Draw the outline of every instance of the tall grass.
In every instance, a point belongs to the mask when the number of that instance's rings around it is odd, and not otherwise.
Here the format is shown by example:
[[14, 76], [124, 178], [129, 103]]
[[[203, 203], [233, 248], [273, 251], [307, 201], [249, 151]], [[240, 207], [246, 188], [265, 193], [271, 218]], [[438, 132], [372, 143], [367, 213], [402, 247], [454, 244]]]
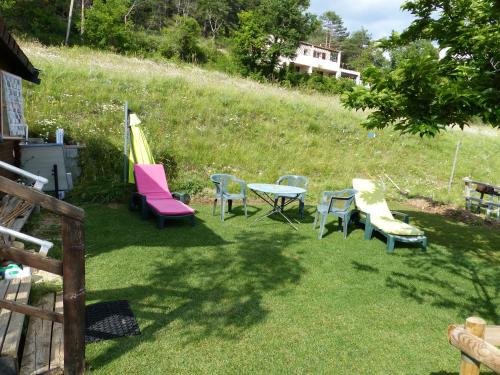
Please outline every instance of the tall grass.
[[[126, 99], [143, 121], [143, 127], [156, 157], [167, 162], [169, 175], [174, 189], [186, 189], [199, 194], [210, 187], [208, 176], [216, 172], [232, 173], [248, 181], [272, 182], [280, 175], [289, 173], [307, 175], [310, 179], [310, 199], [315, 200], [321, 191], [349, 186], [352, 177], [363, 176], [375, 178], [387, 173], [402, 189], [408, 189], [411, 194], [428, 196], [443, 201], [462, 203], [462, 178], [471, 174], [475, 179], [500, 182], [500, 138], [498, 130], [485, 133], [450, 131], [433, 139], [422, 139], [412, 136], [403, 136], [391, 130], [376, 131], [376, 138], [368, 138], [367, 131], [358, 125], [365, 115], [344, 109], [336, 97], [305, 93], [232, 77], [225, 74], [80, 48], [69, 49], [27, 44], [24, 49], [36, 67], [41, 69], [42, 84], [28, 86], [26, 97], [27, 118], [32, 131], [45, 136], [53, 134], [56, 127], [62, 127], [72, 139], [88, 145], [83, 157], [84, 176], [80, 183], [85, 186], [97, 181], [119, 181], [121, 171], [123, 103]], [[458, 141], [462, 142], [452, 194], [446, 192], [455, 146]]]

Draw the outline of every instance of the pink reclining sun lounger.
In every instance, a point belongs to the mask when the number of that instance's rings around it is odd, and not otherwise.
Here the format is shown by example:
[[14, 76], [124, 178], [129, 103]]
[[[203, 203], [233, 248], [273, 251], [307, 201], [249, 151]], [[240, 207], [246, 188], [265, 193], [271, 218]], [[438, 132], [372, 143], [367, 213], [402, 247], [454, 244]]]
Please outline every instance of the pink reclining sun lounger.
[[[170, 192], [168, 186], [163, 165], [159, 164], [135, 164], [134, 171], [137, 189], [137, 193], [135, 193], [135, 197], [140, 197], [141, 201], [141, 211], [143, 218], [148, 218], [150, 213], [154, 213], [158, 218], [158, 225], [161, 230], [164, 227], [166, 218], [170, 219], [189, 218], [194, 225], [194, 217], [195, 211], [190, 207], [180, 201], [175, 199]], [[134, 206], [134, 198], [133, 196], [131, 207]]]

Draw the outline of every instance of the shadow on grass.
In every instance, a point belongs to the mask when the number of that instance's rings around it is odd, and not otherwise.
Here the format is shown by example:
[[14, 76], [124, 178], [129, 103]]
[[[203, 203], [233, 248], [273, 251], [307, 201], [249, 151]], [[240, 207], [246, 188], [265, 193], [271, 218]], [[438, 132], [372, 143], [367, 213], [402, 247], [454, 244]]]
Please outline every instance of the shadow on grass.
[[[133, 310], [139, 320], [142, 334], [138, 336], [114, 341], [92, 360], [92, 369], [98, 369], [117, 359], [144, 342], [155, 342], [158, 335], [173, 334], [178, 335], [181, 346], [216, 336], [226, 339], [237, 339], [249, 328], [263, 321], [269, 312], [262, 302], [264, 295], [271, 293], [286, 293], [289, 287], [299, 282], [304, 270], [297, 255], [285, 254], [285, 250], [294, 243], [304, 239], [299, 233], [266, 233], [241, 230], [232, 236], [234, 242], [225, 241], [210, 229], [198, 218], [195, 227], [175, 223], [175, 231], [158, 231], [152, 222], [138, 222], [136, 226], [136, 242], [130, 243], [127, 232], [129, 225], [120, 230], [124, 233], [114, 233], [115, 241], [90, 251], [90, 255], [97, 255], [107, 251], [114, 251], [123, 247], [140, 246], [143, 253], [161, 246], [150, 256], [156, 256], [158, 260], [148, 263], [148, 269], [141, 284], [93, 291], [88, 291], [88, 300], [107, 300], [126, 299], [130, 301]], [[125, 217], [125, 213], [116, 213], [115, 217]], [[173, 323], [175, 328], [168, 332]], [[151, 225], [147, 229], [143, 224]]]
[[[420, 303], [429, 303], [437, 307], [455, 310], [460, 317], [466, 318], [473, 315], [477, 315], [487, 320], [492, 324], [500, 324], [500, 318], [498, 306], [500, 298], [500, 231], [486, 226], [472, 226], [431, 214], [411, 211], [407, 213], [413, 217], [413, 222], [425, 231], [428, 237], [430, 246], [426, 254], [416, 251], [409, 253], [401, 249], [396, 248], [397, 254], [406, 258], [405, 263], [411, 271], [393, 271], [386, 281], [387, 287], [399, 289], [404, 297], [410, 298]], [[475, 292], [472, 296], [469, 290], [471, 284]]]

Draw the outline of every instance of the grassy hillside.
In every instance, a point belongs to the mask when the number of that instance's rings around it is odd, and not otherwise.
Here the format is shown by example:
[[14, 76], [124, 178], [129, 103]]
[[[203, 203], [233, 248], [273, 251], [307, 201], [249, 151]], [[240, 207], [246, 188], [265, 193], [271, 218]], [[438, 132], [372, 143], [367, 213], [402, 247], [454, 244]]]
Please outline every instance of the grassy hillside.
[[[403, 188], [415, 195], [419, 194], [445, 201], [462, 202], [462, 178], [469, 175], [481, 180], [500, 182], [500, 138], [498, 130], [469, 132], [452, 131], [432, 139], [402, 136], [392, 131], [377, 131], [376, 138], [367, 138], [367, 131], [358, 126], [364, 115], [343, 109], [338, 98], [292, 91], [189, 67], [183, 67], [78, 48], [48, 48], [28, 43], [23, 48], [36, 67], [41, 69], [42, 85], [28, 85], [26, 96], [27, 119], [32, 132], [53, 135], [56, 127], [62, 127], [71, 138], [87, 145], [83, 158], [84, 180], [89, 189], [93, 180], [103, 187], [102, 181], [119, 181], [122, 171], [122, 103], [127, 100], [143, 121], [144, 128], [156, 157], [166, 163], [173, 188], [197, 192], [210, 187], [208, 176], [215, 172], [233, 173], [248, 181], [273, 181], [280, 175], [290, 173], [310, 176], [310, 202], [315, 201], [322, 190], [349, 186], [352, 178], [358, 176], [377, 177], [386, 173]], [[452, 195], [448, 195], [446, 190], [455, 146], [460, 139], [462, 143]]]

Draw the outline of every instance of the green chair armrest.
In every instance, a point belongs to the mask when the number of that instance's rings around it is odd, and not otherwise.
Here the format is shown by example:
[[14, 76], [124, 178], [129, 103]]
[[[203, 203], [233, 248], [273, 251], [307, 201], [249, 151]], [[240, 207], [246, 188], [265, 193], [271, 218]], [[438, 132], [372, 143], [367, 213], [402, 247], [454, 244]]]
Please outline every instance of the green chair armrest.
[[404, 223], [409, 224], [409, 215], [398, 211], [392, 211], [391, 209], [391, 213], [396, 216], [399, 216], [403, 218], [403, 222], [406, 222]]

